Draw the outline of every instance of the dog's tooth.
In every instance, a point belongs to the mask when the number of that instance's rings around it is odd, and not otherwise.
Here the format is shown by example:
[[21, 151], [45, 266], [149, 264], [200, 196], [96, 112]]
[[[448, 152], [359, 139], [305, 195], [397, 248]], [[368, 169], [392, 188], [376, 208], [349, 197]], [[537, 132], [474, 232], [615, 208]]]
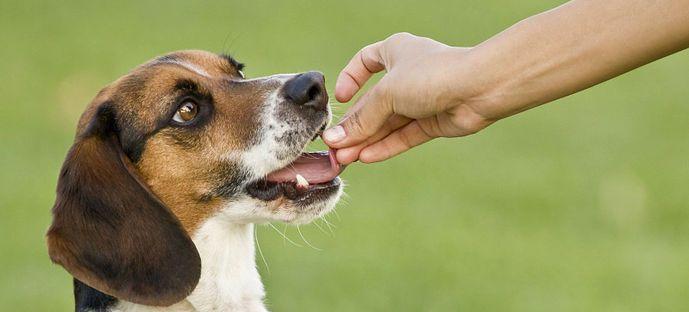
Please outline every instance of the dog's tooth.
[[309, 186], [309, 182], [301, 175], [300, 174], [296, 174], [296, 183], [298, 187], [305, 188]]

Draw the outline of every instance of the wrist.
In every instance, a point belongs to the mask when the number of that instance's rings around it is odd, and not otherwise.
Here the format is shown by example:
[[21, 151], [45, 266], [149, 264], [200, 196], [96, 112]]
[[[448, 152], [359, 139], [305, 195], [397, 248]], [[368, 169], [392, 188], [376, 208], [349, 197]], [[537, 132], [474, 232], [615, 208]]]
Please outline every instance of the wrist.
[[491, 66], [481, 65], [481, 60], [478, 58], [474, 47], [467, 48], [463, 47], [452, 47], [440, 53], [437, 58], [440, 65], [438, 79], [439, 92], [437, 100], [444, 107], [450, 108], [461, 106], [468, 106], [481, 115], [488, 119], [496, 120], [504, 117], [488, 109], [499, 103], [500, 85], [492, 72]]
[[443, 136], [465, 136], [479, 131], [501, 118], [500, 116], [488, 114], [486, 107], [490, 107], [495, 99], [492, 95], [493, 88], [483, 82], [485, 78], [474, 63], [469, 57], [474, 48], [454, 47], [449, 47], [431, 55], [435, 67], [430, 72], [434, 73], [430, 78], [434, 87], [433, 102], [444, 113], [446, 125], [452, 125], [443, 129]]
[[451, 51], [453, 61], [449, 62], [446, 80], [447, 98], [451, 103], [451, 107], [466, 106], [490, 123], [520, 112], [522, 107], [528, 99], [518, 92], [514, 93], [515, 87], [521, 83], [520, 75], [510, 75], [511, 67], [507, 64], [502, 64], [497, 61], [501, 52], [488, 50], [483, 47], [479, 46], [468, 48], [456, 48]]

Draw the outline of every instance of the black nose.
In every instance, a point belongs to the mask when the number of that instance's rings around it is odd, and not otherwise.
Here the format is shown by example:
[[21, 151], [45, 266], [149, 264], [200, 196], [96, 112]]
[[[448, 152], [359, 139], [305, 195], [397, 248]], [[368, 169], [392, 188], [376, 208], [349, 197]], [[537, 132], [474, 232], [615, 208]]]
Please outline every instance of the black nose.
[[328, 101], [327, 95], [324, 84], [324, 77], [322, 73], [313, 71], [299, 74], [285, 83], [283, 88], [285, 96], [289, 101], [297, 105], [309, 107], [318, 110], [326, 110]]

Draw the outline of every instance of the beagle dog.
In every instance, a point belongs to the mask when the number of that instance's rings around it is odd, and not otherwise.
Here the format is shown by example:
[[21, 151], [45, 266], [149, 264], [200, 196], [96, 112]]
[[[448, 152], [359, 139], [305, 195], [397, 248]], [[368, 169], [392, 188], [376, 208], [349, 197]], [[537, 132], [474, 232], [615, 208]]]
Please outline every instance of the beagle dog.
[[59, 176], [52, 223], [46, 235], [50, 259], [63, 267], [73, 276], [76, 311], [266, 311], [263, 301], [264, 291], [254, 260], [254, 223], [281, 221], [289, 223], [306, 223], [332, 210], [341, 195], [343, 186], [338, 176], [342, 169], [334, 159], [332, 152], [304, 153], [305, 146], [323, 131], [331, 117], [322, 74], [315, 72], [277, 75], [245, 80], [241, 64], [231, 57], [202, 51], [180, 51], [156, 58], [136, 68], [100, 91], [80, 118], [74, 143], [67, 155]]

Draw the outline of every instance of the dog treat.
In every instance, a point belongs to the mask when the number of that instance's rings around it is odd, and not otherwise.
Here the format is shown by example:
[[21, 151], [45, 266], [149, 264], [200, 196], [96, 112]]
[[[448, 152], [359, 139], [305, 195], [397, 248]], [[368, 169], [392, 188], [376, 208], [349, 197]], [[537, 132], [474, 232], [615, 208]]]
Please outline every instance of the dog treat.
[[296, 185], [301, 188], [305, 188], [309, 186], [309, 182], [300, 174], [296, 174]]

